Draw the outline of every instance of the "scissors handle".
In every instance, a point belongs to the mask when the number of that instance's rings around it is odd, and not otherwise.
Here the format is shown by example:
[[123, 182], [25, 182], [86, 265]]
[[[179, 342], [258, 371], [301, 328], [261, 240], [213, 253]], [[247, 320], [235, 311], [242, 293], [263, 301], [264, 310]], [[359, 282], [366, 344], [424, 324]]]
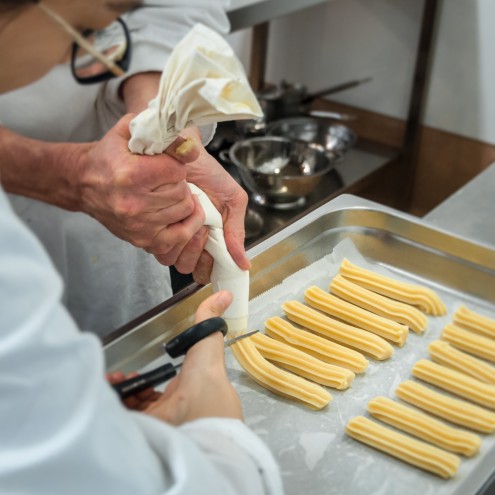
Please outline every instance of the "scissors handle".
[[223, 336], [226, 335], [228, 328], [226, 321], [220, 317], [213, 317], [195, 324], [180, 334], [164, 345], [165, 350], [170, 357], [175, 358], [186, 354], [191, 347], [208, 336], [218, 331], [222, 332]]
[[127, 380], [117, 384], [113, 384], [112, 387], [117, 393], [121, 399], [125, 399], [140, 392], [148, 388], [156, 386], [169, 380], [177, 375], [177, 368], [182, 365], [175, 366], [169, 363], [168, 363], [151, 371]]
[[[220, 331], [225, 336], [229, 327], [223, 318], [217, 317], [213, 317], [194, 325], [189, 328], [164, 345], [165, 351], [173, 358], [185, 355], [190, 348], [201, 340], [214, 333]], [[111, 386], [117, 393], [121, 399], [127, 398], [148, 388], [159, 385], [176, 376], [177, 370], [181, 365], [174, 366], [170, 362], [151, 371]]]

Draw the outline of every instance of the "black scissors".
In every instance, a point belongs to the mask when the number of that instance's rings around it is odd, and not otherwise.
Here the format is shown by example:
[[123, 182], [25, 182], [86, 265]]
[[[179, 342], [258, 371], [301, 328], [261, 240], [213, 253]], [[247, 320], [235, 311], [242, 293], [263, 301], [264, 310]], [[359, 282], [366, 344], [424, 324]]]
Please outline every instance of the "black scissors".
[[[204, 338], [220, 330], [225, 337], [228, 329], [226, 321], [220, 317], [214, 317], [195, 324], [177, 336], [167, 343], [163, 345], [164, 350], [170, 357], [175, 358], [185, 355], [190, 348]], [[174, 365], [168, 363], [148, 372], [113, 385], [111, 386], [117, 393], [121, 399], [125, 399], [148, 388], [157, 386], [167, 381], [176, 376], [178, 370], [183, 364]], [[250, 336], [258, 332], [256, 329], [255, 331], [243, 334], [225, 342], [224, 347], [227, 347], [238, 341]]]

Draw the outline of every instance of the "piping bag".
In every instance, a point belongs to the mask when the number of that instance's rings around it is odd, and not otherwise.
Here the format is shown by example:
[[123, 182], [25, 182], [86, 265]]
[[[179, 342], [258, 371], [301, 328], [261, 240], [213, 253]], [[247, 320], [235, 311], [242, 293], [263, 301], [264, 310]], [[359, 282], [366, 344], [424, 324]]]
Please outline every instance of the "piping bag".
[[[248, 82], [242, 65], [227, 42], [218, 34], [202, 24], [196, 24], [184, 39], [174, 48], [162, 74], [157, 96], [149, 102], [148, 108], [136, 116], [130, 123], [131, 138], [128, 145], [131, 152], [142, 154], [161, 154], [178, 136], [183, 129], [190, 126], [199, 127], [223, 121], [259, 118], [262, 114], [261, 108]], [[240, 269], [232, 258], [225, 243], [222, 217], [208, 196], [197, 185], [189, 184], [192, 193], [196, 195], [205, 213], [205, 225], [210, 229], [205, 249], [214, 259], [211, 277], [213, 291], [225, 289], [233, 293], [233, 301], [223, 315], [228, 325], [230, 334], [236, 336], [245, 332], [247, 328], [249, 293], [249, 271]]]

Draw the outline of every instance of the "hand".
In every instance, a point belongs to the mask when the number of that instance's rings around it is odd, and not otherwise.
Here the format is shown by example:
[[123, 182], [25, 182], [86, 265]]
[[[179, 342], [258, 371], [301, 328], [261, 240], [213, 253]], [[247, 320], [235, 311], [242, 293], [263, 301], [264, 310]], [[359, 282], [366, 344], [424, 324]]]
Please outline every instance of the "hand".
[[[194, 345], [187, 353], [179, 375], [169, 383], [163, 395], [155, 402], [149, 405], [144, 412], [174, 425], [178, 425], [204, 417], [221, 417], [243, 419], [240, 400], [235, 390], [229, 381], [225, 367], [223, 336], [220, 332], [216, 332]], [[195, 321], [199, 322], [211, 317], [220, 316], [230, 304], [232, 300], [231, 294], [226, 291], [220, 291], [204, 301], [198, 308]]]
[[[245, 231], [244, 226], [244, 221], [248, 198], [244, 190], [204, 148], [200, 148], [199, 158], [186, 164], [187, 174], [187, 181], [193, 183], [202, 189], [212, 201], [222, 215], [224, 226], [224, 233], [227, 247], [233, 259], [241, 268], [246, 270], [250, 268], [250, 262], [245, 253], [244, 244]], [[210, 255], [203, 250], [207, 237], [207, 230], [203, 229], [198, 232], [185, 247], [175, 263], [177, 270], [182, 273], [193, 273], [195, 281], [201, 284], [205, 284], [209, 282], [213, 260]], [[186, 129], [180, 134], [185, 137], [191, 136], [199, 141], [198, 129]]]
[[196, 198], [191, 194], [186, 182], [186, 169], [183, 163], [197, 157], [197, 149], [188, 154], [173, 158], [174, 150], [182, 140], [172, 145], [173, 149], [167, 150], [167, 154], [152, 156], [135, 155], [130, 153], [127, 146], [130, 135], [128, 127], [132, 116], [128, 115], [120, 120], [101, 140], [86, 147], [76, 172], [81, 205], [80, 209], [91, 215], [118, 237], [157, 256], [167, 256], [174, 261], [202, 226], [204, 221], [204, 214]]

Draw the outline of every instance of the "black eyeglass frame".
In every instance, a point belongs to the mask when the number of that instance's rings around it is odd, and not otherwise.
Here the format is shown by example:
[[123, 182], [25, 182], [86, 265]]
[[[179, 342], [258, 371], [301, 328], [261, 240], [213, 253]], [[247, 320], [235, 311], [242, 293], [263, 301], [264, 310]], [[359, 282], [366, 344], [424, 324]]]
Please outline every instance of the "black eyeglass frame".
[[[71, 65], [71, 71], [74, 78], [79, 84], [85, 85], [98, 83], [106, 81], [116, 77], [118, 77], [108, 69], [107, 71], [97, 75], [88, 77], [78, 77], [76, 70], [76, 64], [77, 54], [80, 48], [81, 47], [75, 41], [72, 46]], [[125, 72], [128, 70], [130, 64], [132, 51], [131, 46], [131, 39], [130, 32], [127, 25], [122, 18], [117, 18], [116, 21], [122, 25], [124, 32], [126, 43], [126, 48], [123, 56], [120, 60], [113, 62]], [[96, 31], [88, 30], [83, 33], [84, 38], [85, 37], [89, 36]]]

